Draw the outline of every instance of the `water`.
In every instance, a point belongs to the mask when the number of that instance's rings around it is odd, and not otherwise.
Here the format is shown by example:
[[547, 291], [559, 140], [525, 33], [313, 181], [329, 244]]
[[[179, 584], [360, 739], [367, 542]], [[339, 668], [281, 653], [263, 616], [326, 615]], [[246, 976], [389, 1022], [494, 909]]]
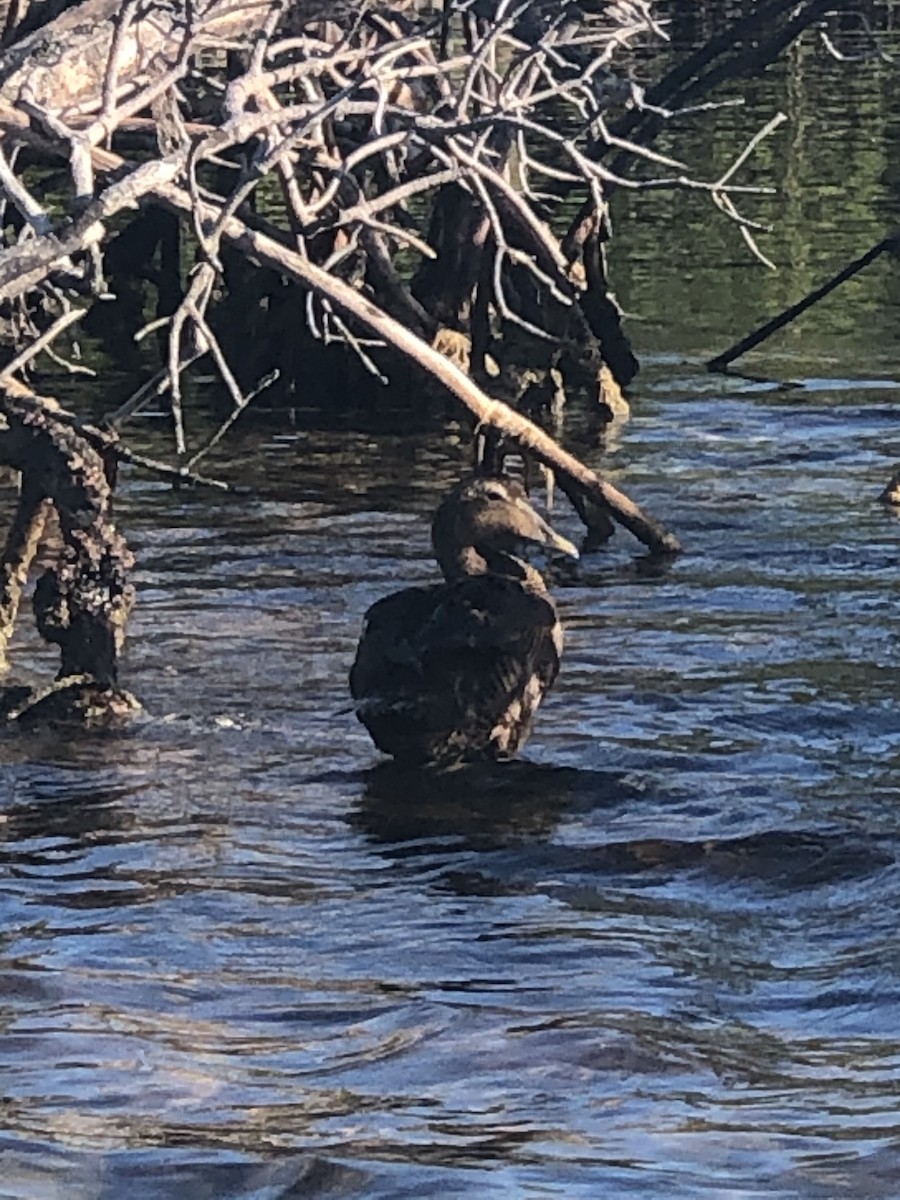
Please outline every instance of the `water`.
[[[896, 605], [900, 522], [874, 502], [898, 454], [896, 321], [884, 306], [897, 266], [883, 262], [857, 283], [855, 327], [844, 304], [828, 307], [753, 356], [753, 373], [800, 386], [707, 376], [701, 360], [747, 329], [696, 285], [687, 322], [677, 255], [653, 285], [647, 246], [625, 240], [634, 253], [620, 286], [646, 323], [635, 328], [644, 363], [633, 418], [608, 448], [590, 448], [576, 413], [571, 443], [679, 533], [687, 553], [662, 569], [623, 533], [553, 584], [569, 634], [563, 672], [520, 763], [431, 781], [383, 765], [347, 708], [346, 677], [364, 609], [395, 585], [433, 578], [426, 522], [437, 500], [467, 462], [465, 439], [456, 427], [402, 434], [245, 426], [227, 452], [239, 455], [252, 497], [180, 493], [127, 476], [119, 510], [141, 564], [124, 679], [145, 702], [149, 719], [119, 737], [7, 732], [0, 741], [0, 960], [1, 1196], [27, 1198], [549, 1196], [893, 1198], [900, 1192], [897, 906], [900, 902], [900, 616]], [[835, 269], [864, 248], [856, 235], [815, 250], [816, 271]], [[764, 277], [722, 261], [702, 267], [721, 289]], [[47, 673], [53, 661], [24, 639], [13, 662]], [[577, 521], [562, 510], [561, 531], [577, 538]]]

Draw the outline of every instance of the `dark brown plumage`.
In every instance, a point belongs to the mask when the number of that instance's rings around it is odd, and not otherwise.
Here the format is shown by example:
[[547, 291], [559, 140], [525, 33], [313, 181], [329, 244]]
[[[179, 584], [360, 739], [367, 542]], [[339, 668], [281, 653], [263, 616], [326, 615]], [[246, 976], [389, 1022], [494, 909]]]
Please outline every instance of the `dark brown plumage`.
[[554, 532], [529, 504], [521, 487], [512, 480], [478, 478], [459, 485], [438, 508], [432, 528], [433, 547], [446, 582], [426, 587], [411, 587], [382, 599], [369, 609], [349, 681], [357, 712], [379, 749], [404, 762], [449, 767], [465, 761], [511, 758], [528, 738], [537, 706], [557, 676], [563, 636], [554, 604], [539, 573], [519, 556], [524, 543], [539, 543], [578, 557], [574, 546]]

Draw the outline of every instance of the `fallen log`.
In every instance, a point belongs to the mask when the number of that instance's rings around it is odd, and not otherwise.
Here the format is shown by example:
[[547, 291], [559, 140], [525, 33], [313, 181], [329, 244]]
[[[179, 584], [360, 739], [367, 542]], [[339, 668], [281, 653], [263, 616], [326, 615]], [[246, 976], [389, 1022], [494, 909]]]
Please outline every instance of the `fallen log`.
[[[247, 35], [248, 29], [261, 31], [271, 19], [287, 12], [286, 26], [297, 30], [324, 17], [354, 16], [362, 8], [361, 0], [228, 0], [173, 0], [169, 3], [138, 4], [133, 0], [82, 0], [6, 48], [0, 61], [0, 97], [10, 104], [54, 114], [62, 123], [84, 126], [88, 117], [102, 121], [114, 115], [121, 120], [123, 106], [139, 111], [147, 107], [154, 93], [163, 91], [187, 72], [190, 56], [204, 48]], [[92, 145], [101, 143], [104, 133], [92, 124], [86, 134]], [[136, 104], [127, 104], [129, 91]]]
[[[223, 218], [206, 204], [199, 213], [211, 228], [218, 227], [224, 239], [258, 262], [274, 268], [297, 280], [312, 292], [328, 300], [431, 375], [469, 410], [479, 424], [496, 429], [549, 467], [589, 500], [607, 507], [613, 517], [652, 551], [670, 554], [682, 551], [678, 538], [613, 485], [602, 479], [559, 445], [537, 425], [499, 400], [489, 398], [460, 368], [365, 297], [360, 291], [260, 232], [251, 229], [236, 217]], [[156, 199], [182, 213], [192, 211], [191, 196], [173, 184], [161, 184], [153, 190]]]

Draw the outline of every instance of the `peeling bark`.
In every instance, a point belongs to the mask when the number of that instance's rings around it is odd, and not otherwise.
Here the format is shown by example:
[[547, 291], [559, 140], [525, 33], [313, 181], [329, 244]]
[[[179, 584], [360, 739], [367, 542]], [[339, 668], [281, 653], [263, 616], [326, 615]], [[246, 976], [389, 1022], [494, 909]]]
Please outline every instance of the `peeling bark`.
[[[118, 659], [135, 593], [127, 577], [134, 558], [113, 521], [109, 465], [103, 451], [110, 439], [98, 431], [80, 428], [52, 402], [8, 387], [0, 397], [5, 426], [0, 431], [0, 459], [23, 473], [23, 502], [20, 508], [20, 533], [9, 540], [3, 566], [12, 583], [4, 616], [13, 620], [29, 559], [34, 557], [40, 509], [46, 496], [58, 514], [62, 548], [56, 562], [37, 580], [33, 604], [40, 635], [60, 648], [61, 660], [57, 681], [72, 685], [80, 700], [71, 695], [73, 713], [84, 707], [84, 696], [89, 692], [92, 721], [106, 694], [112, 709], [120, 705], [125, 694], [118, 690]], [[11, 626], [3, 631], [8, 640]]]
[[44, 530], [50, 505], [42, 491], [30, 479], [22, 482], [18, 505], [7, 538], [0, 563], [0, 674], [9, 670], [8, 647], [16, 624], [23, 592], [30, 568], [36, 555]]

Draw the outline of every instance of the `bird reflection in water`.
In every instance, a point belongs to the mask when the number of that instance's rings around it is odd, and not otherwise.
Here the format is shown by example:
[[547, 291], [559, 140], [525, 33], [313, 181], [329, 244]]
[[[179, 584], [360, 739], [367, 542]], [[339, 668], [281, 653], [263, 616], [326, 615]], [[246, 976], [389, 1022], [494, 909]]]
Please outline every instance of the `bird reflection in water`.
[[[434, 880], [465, 894], [491, 894], [546, 890], [549, 878], [556, 898], [580, 908], [606, 904], [606, 891], [612, 883], [617, 891], [663, 885], [686, 872], [702, 874], [711, 885], [739, 883], [781, 891], [799, 889], [848, 878], [863, 879], [893, 865], [894, 858], [877, 839], [843, 830], [780, 829], [734, 837], [687, 838], [665, 837], [606, 838], [603, 831], [622, 831], [631, 815], [644, 828], [647, 814], [666, 800], [657, 791], [640, 786], [630, 774], [521, 762], [473, 764], [460, 771], [440, 773], [383, 762], [367, 773], [364, 794], [348, 821], [395, 862], [432, 858], [432, 867], [446, 868]], [[596, 841], [570, 845], [554, 836], [559, 825], [596, 811]], [[672, 825], [677, 825], [678, 800], [672, 797]]]
[[640, 792], [621, 772], [605, 772], [517, 761], [472, 764], [460, 771], [438, 772], [391, 762], [380, 763], [366, 774], [364, 795], [350, 820], [372, 843], [388, 844], [402, 852], [404, 842], [415, 852], [414, 843], [441, 841], [459, 848], [490, 849], [546, 841], [566, 816], [599, 808], [614, 809], [625, 807], [639, 797]]

